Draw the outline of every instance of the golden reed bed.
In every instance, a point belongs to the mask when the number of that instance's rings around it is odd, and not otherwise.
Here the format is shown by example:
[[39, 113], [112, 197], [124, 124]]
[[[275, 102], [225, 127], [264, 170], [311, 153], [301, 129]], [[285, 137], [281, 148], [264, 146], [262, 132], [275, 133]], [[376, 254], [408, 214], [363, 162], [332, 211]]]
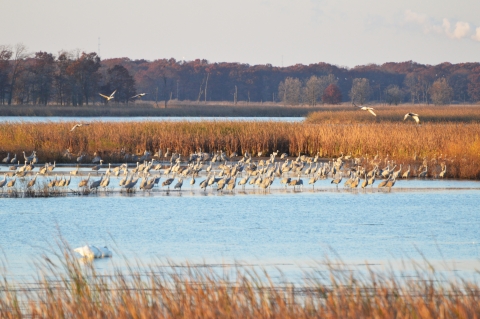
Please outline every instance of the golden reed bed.
[[[457, 108], [458, 118], [471, 118], [473, 121], [449, 122], [426, 120], [433, 108], [425, 108], [421, 117], [424, 123], [417, 125], [411, 120], [403, 122], [403, 117], [408, 107], [395, 109], [378, 109], [376, 118], [366, 112], [355, 109], [351, 111], [343, 109], [333, 113], [336, 119], [319, 121], [316, 113], [307, 119], [305, 123], [263, 122], [121, 122], [93, 122], [88, 126], [79, 127], [72, 132], [70, 130], [76, 122], [60, 123], [0, 123], [0, 157], [3, 158], [7, 152], [14, 154], [23, 162], [22, 150], [29, 155], [32, 150], [36, 150], [41, 162], [53, 161], [62, 162], [67, 160], [61, 156], [67, 148], [74, 154], [85, 153], [91, 155], [95, 152], [99, 153], [106, 162], [124, 162], [119, 150], [123, 149], [129, 153], [143, 154], [144, 149], [154, 152], [160, 148], [165, 152], [167, 148], [186, 156], [200, 149], [205, 152], [224, 150], [228, 154], [235, 152], [242, 155], [246, 151], [255, 154], [260, 151], [267, 155], [277, 150], [296, 156], [300, 153], [315, 156], [318, 152], [321, 157], [328, 158], [338, 157], [342, 154], [371, 159], [378, 154], [381, 159], [395, 160], [395, 164], [413, 165], [412, 169], [419, 166], [425, 157], [430, 164], [431, 176], [435, 176], [442, 162], [447, 165], [447, 178], [480, 179], [480, 124], [474, 121], [477, 115], [480, 119], [480, 112], [474, 107]], [[444, 108], [436, 118], [454, 119], [450, 109]], [[328, 116], [330, 111], [324, 111], [322, 116]], [[355, 117], [359, 117], [354, 123], [350, 123]]]
[[[402, 105], [396, 106], [374, 105], [367, 105], [373, 107], [376, 117], [365, 111], [359, 110], [359, 108], [354, 106], [349, 107], [344, 105], [338, 108], [326, 107], [319, 111], [314, 111], [309, 114], [306, 119], [306, 123], [317, 123], [315, 124], [325, 123], [336, 124], [341, 123], [345, 124], [362, 123], [367, 123], [402, 122], [405, 114], [410, 112], [419, 114], [421, 121], [427, 123], [446, 123], [444, 122], [469, 123], [480, 122], [480, 106], [471, 105], [467, 106], [437, 106], [415, 105]], [[410, 117], [407, 121], [413, 121]]]
[[220, 270], [205, 266], [176, 265], [134, 266], [125, 271], [118, 269], [106, 274], [99, 274], [91, 264], [84, 264], [67, 253], [61, 261], [45, 258], [39, 267], [39, 274], [22, 285], [10, 278], [2, 278], [0, 285], [0, 318], [7, 318], [174, 318], [478, 318], [480, 314], [480, 288], [476, 282], [458, 277], [448, 279], [435, 272], [428, 264], [405, 276], [396, 272], [356, 271], [342, 264], [329, 263], [315, 267], [307, 274], [302, 282], [293, 283], [286, 277], [272, 281], [267, 271], [236, 266]]

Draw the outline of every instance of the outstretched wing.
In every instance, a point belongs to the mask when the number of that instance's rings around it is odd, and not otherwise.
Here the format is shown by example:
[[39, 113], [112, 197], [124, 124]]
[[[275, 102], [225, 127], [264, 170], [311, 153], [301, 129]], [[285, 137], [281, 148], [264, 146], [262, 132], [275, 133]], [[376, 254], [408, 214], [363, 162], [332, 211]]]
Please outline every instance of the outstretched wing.
[[77, 124], [73, 126], [71, 130], [72, 131], [73, 131], [78, 127], [81, 125]]
[[410, 114], [408, 112], [406, 115], [405, 113], [404, 120], [404, 121], [408, 118]]
[[368, 110], [372, 115], [376, 116], [376, 115], [372, 108], [368, 109]]
[[115, 93], [116, 93], [116, 90], [112, 92], [110, 96], [110, 98], [113, 98]]
[[417, 124], [420, 124], [420, 120], [418, 116], [417, 115], [413, 115], [415, 116], [412, 116], [414, 120], [415, 120]]
[[140, 96], [138, 93], [137, 95], [130, 97], [130, 99], [134, 99]]
[[102, 94], [100, 92], [99, 94], [100, 96], [108, 100], [110, 97]]

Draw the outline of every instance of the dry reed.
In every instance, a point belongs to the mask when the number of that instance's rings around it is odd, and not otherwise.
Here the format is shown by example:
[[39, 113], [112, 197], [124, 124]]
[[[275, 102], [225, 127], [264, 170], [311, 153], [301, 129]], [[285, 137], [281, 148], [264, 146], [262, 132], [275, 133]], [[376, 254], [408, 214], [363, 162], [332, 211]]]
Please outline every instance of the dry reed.
[[276, 150], [294, 155], [300, 153], [314, 155], [318, 152], [321, 157], [336, 157], [342, 153], [371, 158], [378, 153], [405, 165], [413, 161], [415, 154], [421, 159], [427, 156], [428, 160], [439, 158], [449, 165], [448, 177], [476, 179], [480, 179], [480, 123], [426, 123], [418, 126], [411, 122], [358, 124], [339, 124], [317, 125], [298, 123], [262, 122], [141, 122], [116, 123], [95, 122], [70, 132], [73, 122], [67, 123], [0, 123], [0, 157], [5, 156], [7, 152], [16, 153], [19, 159], [23, 159], [22, 151], [30, 152], [35, 149], [41, 161], [67, 161], [61, 156], [66, 148], [75, 153], [85, 152], [90, 155], [97, 151], [106, 161], [124, 161], [119, 152], [123, 148], [126, 152], [142, 154], [144, 150], [152, 151], [169, 149], [187, 155], [200, 149], [206, 152], [221, 150], [242, 154], [246, 151], [253, 153], [260, 151], [269, 154]]
[[127, 272], [118, 268], [111, 273], [99, 274], [91, 264], [84, 264], [68, 253], [59, 262], [54, 258], [44, 257], [44, 261], [39, 264], [39, 274], [34, 281], [20, 286], [4, 276], [0, 287], [0, 318], [7, 318], [164, 318], [476, 318], [480, 316], [480, 288], [477, 283], [459, 278], [448, 280], [428, 268], [417, 268], [415, 274], [418, 278], [409, 280], [397, 275], [393, 272], [379, 273], [372, 270], [365, 272], [354, 272], [341, 264], [327, 263], [328, 268], [320, 267], [305, 275], [305, 281], [293, 283], [283, 276], [282, 280], [271, 280], [268, 272], [239, 266], [221, 271], [202, 266], [159, 265], [147, 267], [140, 266], [129, 267]]
[[[414, 105], [385, 106], [379, 105], [372, 105], [377, 116], [375, 118], [373, 115], [354, 106], [348, 107], [343, 106], [335, 109], [331, 108], [315, 111], [309, 114], [306, 119], [306, 123], [317, 124], [323, 123], [336, 124], [370, 123], [393, 122], [403, 122], [405, 114], [410, 112], [419, 114], [421, 121], [425, 123], [450, 122], [464, 122], [462, 123], [480, 122], [480, 106], [436, 106]], [[410, 117], [407, 121], [414, 121]]]

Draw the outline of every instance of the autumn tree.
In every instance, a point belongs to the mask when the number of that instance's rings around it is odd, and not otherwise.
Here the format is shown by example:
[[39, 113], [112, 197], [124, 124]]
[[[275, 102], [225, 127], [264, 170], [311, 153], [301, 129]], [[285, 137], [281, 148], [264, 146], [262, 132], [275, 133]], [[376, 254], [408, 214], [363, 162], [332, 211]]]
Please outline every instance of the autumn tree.
[[468, 78], [469, 72], [466, 70], [459, 70], [450, 75], [448, 79], [448, 83], [451, 87], [453, 91], [453, 100], [457, 101], [466, 102], [468, 98], [468, 82], [469, 84]]
[[301, 95], [302, 85], [301, 81], [297, 78], [287, 77], [284, 81], [280, 82], [279, 87], [279, 91], [278, 95], [284, 104], [294, 105], [298, 105], [301, 101]]
[[395, 85], [390, 85], [390, 86], [386, 88], [384, 93], [385, 95], [385, 99], [386, 103], [390, 104], [398, 105], [403, 99], [403, 93], [399, 86]]
[[314, 106], [322, 99], [322, 95], [326, 88], [331, 84], [336, 84], [337, 80], [334, 75], [330, 74], [331, 75], [318, 77], [312, 75], [305, 84], [304, 90], [304, 99], [309, 105]]
[[404, 81], [405, 87], [410, 96], [411, 102], [413, 104], [415, 104], [415, 102], [420, 102], [420, 86], [419, 82], [415, 73], [410, 73], [408, 74], [407, 74]]
[[452, 89], [445, 78], [440, 78], [433, 83], [429, 90], [430, 95], [431, 99], [434, 104], [439, 105], [449, 104], [451, 101], [453, 95], [453, 91]]
[[468, 76], [468, 93], [470, 97], [473, 102], [477, 102], [480, 101], [480, 68]]
[[105, 95], [109, 95], [116, 90], [115, 97], [115, 101], [124, 103], [128, 103], [130, 98], [136, 94], [135, 86], [135, 82], [133, 78], [125, 67], [120, 65], [115, 65], [114, 67], [107, 70], [107, 80], [106, 85], [102, 86], [102, 90]]
[[8, 105], [11, 105], [16, 85], [17, 79], [23, 70], [23, 66], [28, 55], [27, 49], [25, 45], [20, 43], [15, 46], [13, 51], [12, 58], [10, 65], [11, 69], [10, 74], [9, 93], [8, 98]]
[[74, 80], [73, 76], [69, 75], [67, 70], [72, 62], [72, 56], [70, 52], [62, 51], [59, 55], [56, 61], [56, 70], [54, 76], [54, 85], [57, 103], [61, 105], [72, 104], [71, 97], [74, 95], [72, 91], [74, 87]]
[[368, 101], [371, 91], [370, 87], [369, 80], [365, 78], [356, 78], [353, 80], [353, 84], [350, 93], [351, 100], [354, 104], [356, 102], [360, 104], [363, 104]]
[[55, 66], [55, 60], [54, 56], [50, 53], [44, 52], [36, 52], [34, 59], [33, 64], [30, 69], [33, 74], [33, 99], [35, 104], [40, 104], [47, 105], [48, 102], [52, 94]]
[[74, 81], [71, 92], [72, 94], [72, 104], [77, 105], [88, 104], [92, 100], [94, 95], [96, 95], [100, 78], [98, 71], [100, 67], [100, 59], [96, 52], [88, 53], [82, 52], [81, 56], [70, 63], [67, 69], [67, 74], [72, 77]]
[[2, 45], [1, 47], [0, 45], [0, 103], [3, 104], [5, 103], [5, 99], [8, 92], [9, 84], [8, 80], [9, 68], [9, 61], [12, 56], [13, 53], [11, 49], [7, 46]]
[[324, 90], [322, 97], [322, 102], [326, 104], [340, 104], [342, 100], [342, 95], [340, 90], [338, 86], [337, 85], [332, 83]]

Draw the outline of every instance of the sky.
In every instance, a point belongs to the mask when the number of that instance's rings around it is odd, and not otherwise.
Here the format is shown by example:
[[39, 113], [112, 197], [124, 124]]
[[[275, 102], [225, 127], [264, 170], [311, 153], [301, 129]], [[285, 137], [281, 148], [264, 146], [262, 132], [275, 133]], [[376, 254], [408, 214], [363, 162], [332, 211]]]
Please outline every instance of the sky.
[[102, 59], [121, 57], [152, 60], [166, 58], [182, 60], [206, 59], [210, 62], [238, 62], [252, 65], [269, 63], [275, 66], [284, 66], [322, 62], [349, 67], [374, 63], [413, 61], [425, 64], [479, 62], [480, 53], [480, 1], [476, 0], [246, 0], [44, 0], [0, 0], [3, 26], [0, 30], [0, 45], [26, 44], [30, 52], [43, 51], [57, 53], [62, 50], [73, 51], [97, 52], [100, 38], [100, 55]]

